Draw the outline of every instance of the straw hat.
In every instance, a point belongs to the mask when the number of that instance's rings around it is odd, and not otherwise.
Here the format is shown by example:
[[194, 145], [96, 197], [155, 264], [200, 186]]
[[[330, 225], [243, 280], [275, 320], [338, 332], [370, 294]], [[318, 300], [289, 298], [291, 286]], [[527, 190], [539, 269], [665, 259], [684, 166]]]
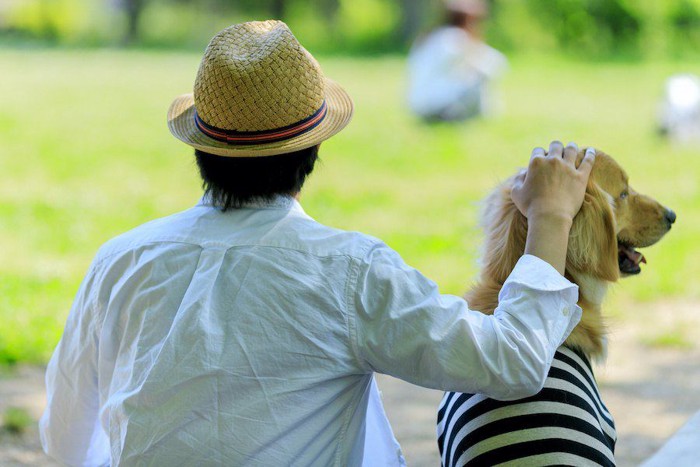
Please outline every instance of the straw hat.
[[173, 135], [182, 141], [205, 152], [227, 157], [250, 157], [283, 154], [314, 146], [334, 135], [346, 126], [352, 117], [353, 105], [350, 97], [338, 84], [324, 77], [316, 60], [302, 47], [284, 22], [278, 21], [241, 23], [227, 28], [216, 35], [208, 45], [198, 71], [193, 94], [181, 95], [174, 100], [168, 112], [168, 126]]

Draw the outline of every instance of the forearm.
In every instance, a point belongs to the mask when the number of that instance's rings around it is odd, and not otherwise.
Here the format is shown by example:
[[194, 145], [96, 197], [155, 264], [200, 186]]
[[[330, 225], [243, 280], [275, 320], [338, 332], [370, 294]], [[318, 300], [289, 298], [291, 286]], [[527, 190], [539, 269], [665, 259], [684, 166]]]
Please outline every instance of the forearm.
[[[444, 297], [444, 302], [430, 309], [416, 309], [397, 320], [361, 324], [359, 347], [362, 357], [374, 371], [387, 374], [424, 387], [470, 393], [482, 393], [499, 400], [511, 400], [530, 396], [541, 389], [556, 349], [578, 320], [580, 313], [575, 304], [577, 295], [575, 287], [548, 291], [533, 290], [524, 284], [513, 284], [509, 293], [502, 301], [495, 315], [491, 316], [469, 310], [464, 302], [459, 303], [457, 297]], [[553, 270], [551, 276], [558, 276], [562, 282], [566, 280]], [[548, 285], [558, 287], [550, 278]], [[450, 310], [443, 308], [449, 303]]]
[[349, 314], [350, 335], [355, 337], [358, 358], [363, 370], [385, 373], [421, 386], [472, 393], [481, 392], [498, 399], [522, 398], [534, 393], [541, 387], [555, 351], [579, 319], [580, 311], [577, 307], [578, 289], [547, 263], [531, 255], [521, 258], [501, 290], [498, 307], [494, 316], [488, 316], [468, 309], [467, 302], [457, 297], [440, 294], [436, 285], [417, 272], [403, 265], [397, 255], [388, 256], [386, 249], [374, 253], [372, 266], [359, 276], [360, 283], [354, 307]]
[[560, 274], [564, 275], [568, 242], [568, 238], [572, 223], [572, 219], [566, 216], [544, 215], [532, 215], [528, 217], [528, 230], [525, 249], [525, 254], [530, 254], [538, 257], [553, 266]]

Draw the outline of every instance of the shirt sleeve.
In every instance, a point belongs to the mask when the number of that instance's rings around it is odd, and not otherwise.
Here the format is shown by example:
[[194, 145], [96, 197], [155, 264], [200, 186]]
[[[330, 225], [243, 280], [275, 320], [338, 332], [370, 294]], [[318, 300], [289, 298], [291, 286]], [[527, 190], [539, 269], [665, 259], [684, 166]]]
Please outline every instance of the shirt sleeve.
[[99, 401], [97, 363], [98, 355], [98, 342], [97, 321], [94, 315], [95, 304], [91, 298], [91, 291], [94, 280], [94, 272], [91, 268], [80, 287], [67, 320], [63, 335], [51, 358], [46, 371], [47, 406], [39, 422], [40, 438], [43, 449], [50, 456], [69, 466], [92, 466], [109, 465], [110, 459], [109, 440], [100, 423], [99, 416]]
[[580, 319], [581, 311], [577, 304], [578, 288], [562, 276], [549, 264], [534, 256], [526, 255], [521, 258], [502, 288], [494, 315], [489, 316], [469, 309], [465, 300], [459, 297], [440, 294], [435, 283], [404, 263], [398, 254], [385, 245], [379, 244], [357, 265], [353, 304], [350, 322], [360, 363], [368, 370], [388, 374], [418, 385], [435, 389], [484, 394], [495, 399], [506, 400], [521, 398], [537, 393], [543, 385], [557, 347], [563, 342]]

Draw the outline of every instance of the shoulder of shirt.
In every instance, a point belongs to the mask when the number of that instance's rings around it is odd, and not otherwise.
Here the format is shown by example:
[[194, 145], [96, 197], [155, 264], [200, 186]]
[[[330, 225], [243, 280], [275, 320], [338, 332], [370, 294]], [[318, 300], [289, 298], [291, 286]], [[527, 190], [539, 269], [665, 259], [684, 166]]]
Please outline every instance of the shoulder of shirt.
[[441, 27], [416, 42], [409, 53], [409, 62], [416, 66], [427, 66], [426, 63], [441, 62], [460, 53], [469, 41], [469, 37], [466, 32], [459, 28], [455, 27]]
[[197, 207], [147, 222], [117, 236], [109, 240], [101, 246], [93, 263], [100, 263], [114, 256], [136, 250], [150, 244], [168, 244], [180, 243], [202, 248], [214, 247], [221, 248], [230, 248], [251, 246], [292, 250], [319, 257], [346, 256], [362, 260], [373, 250], [379, 248], [388, 248], [382, 241], [370, 235], [355, 231], [348, 231], [321, 224], [303, 213], [285, 216], [280, 223], [284, 223], [284, 235], [269, 235], [249, 241], [231, 241], [225, 238], [198, 236], [192, 236], [190, 232], [183, 231], [179, 226], [188, 225], [199, 217]]
[[294, 250], [320, 257], [339, 256], [345, 256], [360, 259], [366, 257], [369, 252], [377, 247], [384, 246], [384, 242], [370, 235], [361, 232], [345, 230], [323, 224], [306, 215], [306, 214], [289, 216], [285, 220], [285, 234], [283, 238], [272, 236], [265, 239], [259, 246], [275, 247]]
[[440, 44], [444, 45], [446, 42], [450, 43], [454, 42], [458, 43], [471, 40], [467, 32], [460, 28], [452, 26], [446, 26], [437, 29], [431, 33], [426, 38], [426, 40], [436, 44]]
[[101, 245], [96, 255], [94, 262], [98, 262], [125, 251], [132, 250], [146, 244], [159, 242], [163, 236], [159, 234], [165, 226], [175, 223], [190, 210], [186, 210], [171, 215], [149, 221], [137, 226], [110, 239]]

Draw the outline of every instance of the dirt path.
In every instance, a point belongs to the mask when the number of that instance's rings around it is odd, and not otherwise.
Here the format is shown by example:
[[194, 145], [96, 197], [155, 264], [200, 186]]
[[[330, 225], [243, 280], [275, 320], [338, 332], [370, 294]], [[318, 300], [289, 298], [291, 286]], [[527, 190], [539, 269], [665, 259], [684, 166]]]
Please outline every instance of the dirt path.
[[[21, 367], [16, 371], [7, 375], [0, 376], [0, 413], [4, 414], [8, 407], [17, 407], [26, 410], [36, 422], [39, 418], [46, 402], [43, 378], [43, 369], [35, 367]], [[25, 466], [59, 466], [44, 455], [39, 441], [36, 423], [27, 428], [27, 432], [20, 436], [8, 432], [4, 428], [0, 433], [0, 466], [6, 467]]]
[[[617, 464], [622, 467], [637, 465], [649, 456], [694, 413], [700, 410], [700, 345], [693, 344], [700, 341], [700, 310], [695, 304], [684, 302], [665, 302], [635, 305], [635, 315], [611, 323], [609, 356], [606, 364], [597, 368], [596, 373], [604, 400], [615, 418], [619, 438], [616, 450]], [[442, 393], [417, 387], [386, 376], [379, 376], [378, 381], [383, 393], [386, 409], [397, 437], [401, 443], [409, 466], [437, 466], [439, 462], [434, 436], [435, 412]], [[42, 368], [24, 367], [10, 377], [0, 375], [0, 413], [10, 406], [23, 407], [37, 420], [45, 403]], [[41, 452], [36, 427], [32, 425], [24, 436], [18, 437], [4, 431], [0, 432], [0, 466], [55, 466]]]

